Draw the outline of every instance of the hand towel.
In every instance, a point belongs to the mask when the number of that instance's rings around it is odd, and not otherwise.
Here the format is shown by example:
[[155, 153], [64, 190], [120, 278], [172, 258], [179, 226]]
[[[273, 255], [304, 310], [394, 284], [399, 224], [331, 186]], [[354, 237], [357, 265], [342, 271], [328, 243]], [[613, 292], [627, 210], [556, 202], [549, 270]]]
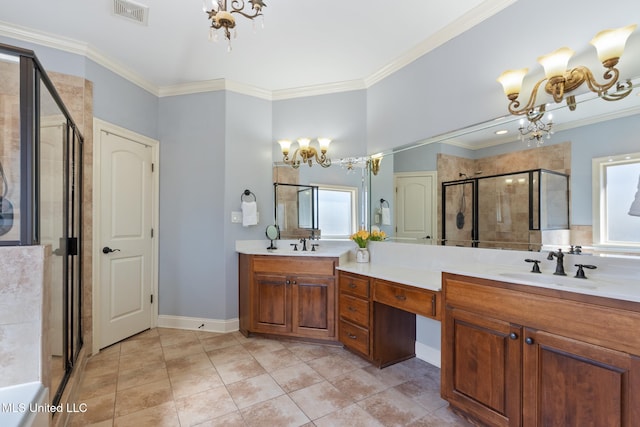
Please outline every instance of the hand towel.
[[381, 210], [382, 222], [381, 220], [382, 225], [391, 225], [391, 217], [390, 208], [388, 207], [382, 207]]
[[257, 214], [257, 206], [256, 202], [246, 202], [242, 201], [241, 207], [243, 215], [242, 222], [245, 227], [253, 225], [257, 225], [258, 221]]

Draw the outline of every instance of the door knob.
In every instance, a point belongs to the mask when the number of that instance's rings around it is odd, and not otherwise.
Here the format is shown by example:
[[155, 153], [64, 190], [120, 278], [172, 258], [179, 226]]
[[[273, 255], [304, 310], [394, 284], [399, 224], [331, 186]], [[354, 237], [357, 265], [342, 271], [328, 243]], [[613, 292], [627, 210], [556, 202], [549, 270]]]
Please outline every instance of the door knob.
[[106, 254], [113, 252], [120, 251], [120, 249], [112, 249], [107, 246], [104, 246], [102, 250], [103, 253]]

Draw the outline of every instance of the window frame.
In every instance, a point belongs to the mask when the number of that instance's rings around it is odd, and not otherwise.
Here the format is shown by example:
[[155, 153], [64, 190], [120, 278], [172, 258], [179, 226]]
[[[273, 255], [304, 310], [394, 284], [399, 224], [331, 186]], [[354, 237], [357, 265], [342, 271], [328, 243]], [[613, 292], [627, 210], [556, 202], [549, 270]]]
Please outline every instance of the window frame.
[[607, 201], [606, 172], [607, 168], [613, 166], [631, 164], [640, 164], [640, 152], [611, 156], [600, 157], [592, 159], [592, 175], [593, 179], [592, 188], [592, 224], [593, 244], [594, 248], [600, 251], [618, 251], [622, 250], [626, 252], [640, 252], [640, 241], [636, 242], [631, 242], [609, 241], [608, 236]]
[[[320, 218], [318, 216], [318, 226], [321, 231], [321, 235], [322, 239], [348, 240], [352, 234], [356, 232], [357, 228], [358, 198], [358, 187], [341, 185], [323, 184], [314, 183], [310, 185], [318, 187], [318, 201], [320, 196], [320, 191], [324, 190], [327, 191], [339, 191], [351, 193], [351, 225], [350, 223], [351, 232], [347, 235], [327, 235], [322, 229]], [[318, 209], [320, 213], [323, 211], [319, 200], [318, 203]]]

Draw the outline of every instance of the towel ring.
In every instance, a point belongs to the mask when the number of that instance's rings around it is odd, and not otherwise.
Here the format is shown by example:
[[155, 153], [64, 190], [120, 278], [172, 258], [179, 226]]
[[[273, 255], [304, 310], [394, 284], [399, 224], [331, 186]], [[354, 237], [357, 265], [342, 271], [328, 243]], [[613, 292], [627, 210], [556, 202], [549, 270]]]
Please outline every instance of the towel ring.
[[386, 200], [381, 198], [380, 201], [380, 206], [383, 207], [386, 202], [386, 206], [389, 207], [389, 202]]
[[253, 201], [257, 201], [257, 199], [254, 193], [247, 189], [245, 189], [241, 196], [241, 201], [245, 201], [244, 198], [246, 196], [253, 196]]

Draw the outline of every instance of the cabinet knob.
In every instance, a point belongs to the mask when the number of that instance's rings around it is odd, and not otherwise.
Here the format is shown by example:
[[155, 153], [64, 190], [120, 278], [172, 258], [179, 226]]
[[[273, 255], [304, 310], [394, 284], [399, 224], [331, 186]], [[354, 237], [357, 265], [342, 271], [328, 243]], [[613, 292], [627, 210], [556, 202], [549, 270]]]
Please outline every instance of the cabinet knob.
[[527, 337], [525, 340], [525, 343], [529, 345], [531, 345], [535, 342], [534, 341], [531, 337]]
[[350, 287], [348, 288], [355, 289], [357, 287], [353, 282], [350, 282], [348, 286]]
[[357, 310], [351, 306], [348, 306], [348, 310], [352, 312], [356, 312]]
[[357, 337], [357, 336], [350, 333], [348, 333], [348, 337], [351, 339], [356, 339]]
[[399, 301], [404, 301], [406, 300], [406, 296], [404, 295], [395, 295], [396, 299], [401, 300]]
[[514, 340], [518, 339], [518, 335], [514, 332], [513, 332], [509, 334], [509, 338], [513, 340]]
[[287, 285], [292, 283], [290, 281], [290, 280], [287, 279], [285, 282]]

